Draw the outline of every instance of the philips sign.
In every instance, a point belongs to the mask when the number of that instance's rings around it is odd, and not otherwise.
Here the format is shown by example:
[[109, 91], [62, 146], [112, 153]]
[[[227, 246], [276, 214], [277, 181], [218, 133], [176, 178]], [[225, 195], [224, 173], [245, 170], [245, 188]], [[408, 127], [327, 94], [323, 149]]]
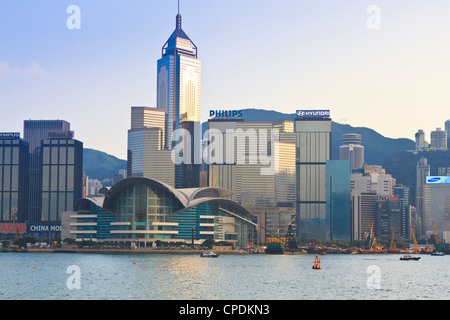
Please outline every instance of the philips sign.
[[30, 224], [29, 227], [29, 233], [60, 233], [61, 231], [61, 225], [59, 224]]
[[223, 118], [228, 119], [232, 118], [232, 119], [236, 118], [240, 118], [239, 119], [243, 117], [243, 111], [241, 110], [211, 110], [209, 111], [209, 115], [210, 117], [219, 118]]
[[427, 176], [426, 179], [426, 183], [429, 184], [450, 184], [450, 176]]
[[296, 113], [297, 117], [300, 118], [329, 118], [330, 116], [330, 110], [297, 110]]

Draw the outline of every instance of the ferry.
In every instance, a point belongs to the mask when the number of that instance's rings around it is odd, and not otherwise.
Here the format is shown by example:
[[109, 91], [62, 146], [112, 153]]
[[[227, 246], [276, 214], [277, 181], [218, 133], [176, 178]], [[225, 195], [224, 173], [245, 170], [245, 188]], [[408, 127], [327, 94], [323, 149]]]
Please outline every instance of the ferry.
[[417, 261], [422, 257], [413, 257], [410, 255], [405, 255], [401, 257], [400, 256], [400, 260], [413, 260]]
[[200, 255], [200, 257], [207, 257], [214, 258], [219, 257], [219, 254], [217, 254], [211, 251], [207, 251], [209, 252], [202, 252]]
[[432, 252], [431, 255], [434, 256], [444, 256], [444, 253], [442, 252]]

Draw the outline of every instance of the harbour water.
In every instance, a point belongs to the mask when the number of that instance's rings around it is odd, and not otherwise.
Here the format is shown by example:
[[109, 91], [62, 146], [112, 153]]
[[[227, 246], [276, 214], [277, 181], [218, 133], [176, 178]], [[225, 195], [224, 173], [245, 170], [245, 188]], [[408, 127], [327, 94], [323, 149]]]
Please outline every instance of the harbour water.
[[0, 253], [0, 300], [7, 300], [231, 300], [421, 300], [450, 300], [450, 256], [439, 256], [421, 255], [420, 261], [400, 261], [397, 254], [349, 255], [340, 254], [320, 256], [322, 269], [312, 270], [314, 255], [309, 254], [293, 255], [222, 255], [218, 258], [202, 258], [197, 255], [153, 254], [82, 254], [60, 253]]

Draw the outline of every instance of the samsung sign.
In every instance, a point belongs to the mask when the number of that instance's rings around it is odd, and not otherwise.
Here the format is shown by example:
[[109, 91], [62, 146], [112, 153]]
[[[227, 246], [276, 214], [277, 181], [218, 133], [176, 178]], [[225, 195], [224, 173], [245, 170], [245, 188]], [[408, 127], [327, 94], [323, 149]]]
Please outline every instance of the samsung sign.
[[330, 110], [297, 110], [296, 113], [298, 118], [330, 118]]
[[29, 233], [60, 233], [61, 231], [61, 224], [30, 224], [29, 227]]
[[426, 179], [426, 183], [429, 184], [450, 184], [450, 176], [427, 176]]

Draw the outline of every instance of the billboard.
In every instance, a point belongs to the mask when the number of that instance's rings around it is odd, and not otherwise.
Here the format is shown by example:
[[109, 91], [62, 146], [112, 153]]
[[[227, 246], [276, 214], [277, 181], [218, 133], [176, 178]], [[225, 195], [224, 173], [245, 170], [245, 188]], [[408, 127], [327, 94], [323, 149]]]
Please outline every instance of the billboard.
[[209, 112], [209, 116], [215, 118], [222, 118], [227, 119], [231, 118], [232, 119], [236, 118], [239, 119], [243, 118], [243, 110], [210, 110]]
[[30, 224], [28, 229], [29, 231], [29, 233], [60, 233], [61, 231], [61, 224]]
[[426, 179], [426, 184], [450, 184], [450, 176], [427, 176]]
[[330, 114], [330, 110], [297, 110], [296, 113], [297, 117], [300, 118], [313, 119], [330, 118], [331, 112]]
[[8, 234], [15, 233], [16, 231], [16, 227], [20, 234], [21, 233], [26, 233], [26, 224], [24, 223], [15, 223], [17, 224], [11, 223], [0, 223], [0, 233], [3, 234]]
[[16, 132], [0, 132], [0, 139], [16, 139], [20, 138], [20, 133]]

